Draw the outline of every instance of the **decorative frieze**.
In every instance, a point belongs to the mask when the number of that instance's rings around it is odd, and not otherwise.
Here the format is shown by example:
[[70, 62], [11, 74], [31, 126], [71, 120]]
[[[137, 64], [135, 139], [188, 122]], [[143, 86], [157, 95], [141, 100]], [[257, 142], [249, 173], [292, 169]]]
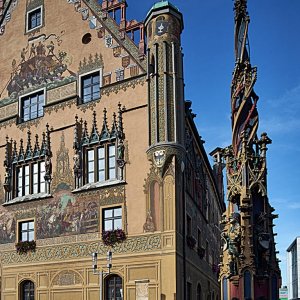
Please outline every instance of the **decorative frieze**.
[[[92, 252], [98, 252], [99, 255], [106, 255], [108, 248], [101, 241], [83, 242], [59, 245], [42, 247], [38, 246], [35, 252], [29, 253], [22, 255], [17, 254], [15, 250], [9, 251], [3, 251], [0, 255], [2, 265], [34, 263], [52, 261], [58, 261], [70, 259], [78, 259], [90, 257]], [[114, 246], [114, 254], [119, 254], [132, 253], [149, 252], [162, 249], [161, 235], [157, 234], [155, 235], [150, 235], [130, 237], [124, 242]]]
[[18, 102], [14, 102], [14, 103], [8, 105], [1, 108], [0, 109], [0, 123], [2, 119], [3, 120], [19, 115], [18, 114]]
[[72, 82], [67, 84], [53, 89], [47, 91], [46, 104], [46, 105], [55, 103], [56, 102], [72, 97], [76, 97], [77, 95], [77, 86], [76, 81], [74, 81]]

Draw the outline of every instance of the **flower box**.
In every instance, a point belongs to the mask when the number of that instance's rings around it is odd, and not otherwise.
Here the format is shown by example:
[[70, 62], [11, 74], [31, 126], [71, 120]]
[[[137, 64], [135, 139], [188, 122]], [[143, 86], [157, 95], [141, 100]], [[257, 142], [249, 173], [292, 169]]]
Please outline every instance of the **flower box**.
[[116, 243], [120, 243], [126, 240], [127, 237], [126, 236], [125, 232], [121, 229], [115, 229], [117, 230], [103, 231], [102, 234], [102, 239], [103, 243], [107, 246], [114, 247], [114, 246]]
[[36, 248], [36, 241], [32, 240], [33, 241], [19, 241], [19, 242], [15, 244], [16, 250], [18, 254], [26, 254], [28, 252], [35, 252]]

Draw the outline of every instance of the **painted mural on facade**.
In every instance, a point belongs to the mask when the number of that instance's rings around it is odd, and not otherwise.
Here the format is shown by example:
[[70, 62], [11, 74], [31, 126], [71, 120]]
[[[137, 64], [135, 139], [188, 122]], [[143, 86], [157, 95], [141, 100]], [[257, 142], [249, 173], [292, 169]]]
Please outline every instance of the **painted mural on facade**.
[[16, 233], [16, 221], [13, 214], [9, 212], [8, 213], [5, 209], [1, 208], [0, 213], [0, 242], [1, 244], [10, 243], [15, 241]]
[[37, 228], [37, 239], [41, 239], [54, 237], [73, 234], [77, 234], [95, 232], [98, 230], [98, 205], [96, 200], [87, 201], [84, 199], [76, 198], [73, 194], [68, 191], [61, 191], [55, 195], [53, 200], [47, 205], [38, 209]]
[[[61, 190], [45, 205], [37, 207], [35, 212], [36, 222], [36, 239], [42, 239], [68, 235], [89, 233], [98, 231], [99, 206], [97, 199], [88, 200], [84, 198], [75, 197], [69, 190]], [[16, 225], [17, 227], [16, 217], [13, 212], [9, 212], [6, 208], [1, 207], [0, 214], [0, 244], [13, 243], [16, 241]], [[18, 214], [22, 214], [22, 211], [18, 211]]]
[[57, 83], [62, 84], [75, 79], [75, 73], [69, 70], [67, 66], [71, 64], [72, 59], [65, 51], [56, 49], [61, 45], [64, 32], [59, 35], [51, 34], [47, 36], [43, 34], [29, 38], [27, 45], [20, 50], [20, 56], [19, 60], [13, 59], [11, 66], [12, 68], [12, 75], [7, 85], [7, 90], [9, 98], [15, 98], [20, 94], [26, 91], [30, 91], [32, 88], [56, 86]]

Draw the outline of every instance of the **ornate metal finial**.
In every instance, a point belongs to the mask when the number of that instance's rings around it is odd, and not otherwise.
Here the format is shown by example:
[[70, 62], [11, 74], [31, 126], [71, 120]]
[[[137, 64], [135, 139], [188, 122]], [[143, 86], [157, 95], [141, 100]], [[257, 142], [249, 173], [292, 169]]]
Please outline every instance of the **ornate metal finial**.
[[[6, 192], [6, 193], [10, 191], [11, 187], [11, 164], [10, 160], [12, 147], [12, 140], [10, 143], [7, 135], [6, 137], [5, 156], [4, 166], [5, 168], [4, 185], [3, 185]], [[5, 196], [7, 197], [7, 195]], [[7, 200], [7, 198], [5, 199]]]
[[16, 161], [18, 157], [17, 148], [17, 142], [12, 140], [11, 141], [13, 144], [13, 161]]
[[[78, 120], [78, 116], [76, 114], [75, 119], [74, 135], [73, 148], [76, 149], [77, 149], [79, 145], [78, 128], [79, 124]], [[63, 134], [61, 138], [64, 138], [64, 136]]]
[[7, 167], [9, 166], [10, 162], [10, 153], [11, 143], [9, 142], [9, 138], [10, 137], [6, 136], [5, 154], [4, 166]]
[[26, 154], [26, 158], [30, 158], [32, 154], [31, 138], [31, 134], [30, 130], [28, 130], [27, 135], [27, 141]]
[[103, 123], [101, 132], [100, 137], [100, 139], [105, 139], [110, 137], [110, 134], [108, 129], [107, 118], [107, 112], [106, 108], [104, 108], [103, 113]]
[[118, 129], [119, 137], [122, 138], [123, 138], [123, 115], [122, 117], [123, 112], [125, 109], [125, 107], [122, 108], [122, 106], [120, 102], [118, 104]]
[[92, 141], [96, 141], [99, 140], [99, 135], [97, 127], [96, 112], [97, 111], [93, 111], [93, 121], [92, 126], [91, 139]]
[[50, 150], [51, 146], [50, 135], [49, 125], [47, 122], [46, 127], [46, 143], [47, 151], [46, 155], [50, 155]]
[[235, 0], [234, 8], [235, 12], [235, 18], [237, 18], [241, 16], [245, 16], [244, 17], [248, 16], [247, 7], [247, 0]]
[[111, 133], [112, 136], [118, 136], [118, 128], [116, 120], [116, 114], [114, 111], [113, 115], [113, 119]]
[[46, 135], [44, 131], [42, 134], [42, 141], [41, 150], [42, 154], [45, 154], [47, 146], [46, 145]]
[[246, 133], [248, 137], [248, 144], [249, 146], [253, 145], [256, 137], [258, 125], [258, 114], [256, 106], [259, 98], [254, 91], [254, 87], [257, 77], [257, 70], [255, 67], [251, 67], [250, 60], [250, 55], [248, 37], [248, 27], [250, 20], [247, 11], [247, 0], [235, 0], [235, 8], [236, 13], [235, 20], [235, 47], [236, 65], [233, 74], [231, 93], [232, 123], [232, 143], [234, 154], [237, 157], [242, 145], [242, 132]]
[[34, 156], [38, 156], [40, 152], [38, 137], [38, 134], [36, 134], [35, 137], [34, 153]]
[[20, 142], [19, 156], [19, 160], [23, 160], [24, 158], [24, 149], [23, 144], [23, 140], [21, 137]]
[[88, 132], [87, 125], [87, 121], [85, 120], [83, 124], [84, 124], [84, 128], [83, 135], [84, 138], [88, 138]]

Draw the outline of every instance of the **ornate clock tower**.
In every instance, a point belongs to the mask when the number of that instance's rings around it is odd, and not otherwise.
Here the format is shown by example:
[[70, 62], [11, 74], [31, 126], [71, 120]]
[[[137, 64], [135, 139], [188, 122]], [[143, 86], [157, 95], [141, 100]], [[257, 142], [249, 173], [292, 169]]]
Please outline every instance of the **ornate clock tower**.
[[235, 53], [236, 61], [231, 88], [232, 134], [232, 145], [228, 147], [218, 151], [217, 155], [222, 156], [226, 164], [227, 184], [227, 194], [228, 204], [226, 212], [223, 217], [224, 228], [222, 233], [223, 245], [223, 253], [221, 257], [220, 278], [222, 285], [222, 300], [247, 299], [273, 300], [278, 299], [278, 289], [281, 275], [276, 254], [273, 227], [273, 220], [278, 217], [274, 212], [274, 208], [270, 205], [267, 193], [267, 167], [266, 162], [267, 146], [272, 142], [266, 133], [262, 133], [260, 137], [257, 136], [258, 120], [257, 102], [259, 98], [254, 91], [254, 87], [257, 77], [257, 68], [251, 65], [250, 58], [248, 35], [248, 28], [250, 20], [247, 10], [247, 0], [235, 0]]

